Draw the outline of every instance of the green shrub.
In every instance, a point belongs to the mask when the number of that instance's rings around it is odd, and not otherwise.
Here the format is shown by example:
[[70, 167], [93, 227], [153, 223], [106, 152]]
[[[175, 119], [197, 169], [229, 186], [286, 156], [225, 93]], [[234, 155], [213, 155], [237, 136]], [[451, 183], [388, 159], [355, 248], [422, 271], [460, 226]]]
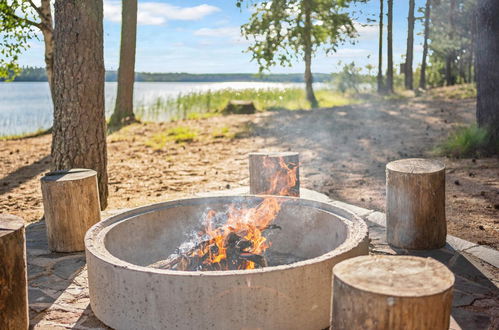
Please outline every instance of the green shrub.
[[482, 154], [487, 153], [493, 148], [497, 148], [497, 141], [495, 146], [491, 145], [489, 134], [486, 130], [475, 125], [472, 125], [467, 127], [462, 127], [450, 134], [448, 138], [436, 148], [436, 152], [441, 155], [458, 158], [478, 156]]

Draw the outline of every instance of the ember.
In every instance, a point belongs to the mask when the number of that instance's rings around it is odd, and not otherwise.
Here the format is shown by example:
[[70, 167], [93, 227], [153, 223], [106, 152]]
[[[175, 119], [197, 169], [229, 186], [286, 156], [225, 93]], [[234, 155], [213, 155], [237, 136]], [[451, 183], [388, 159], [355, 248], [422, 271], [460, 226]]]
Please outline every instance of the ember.
[[[272, 224], [280, 210], [282, 201], [274, 197], [266, 197], [260, 204], [254, 207], [230, 205], [225, 212], [208, 211], [203, 219], [204, 229], [198, 233], [194, 239], [181, 245], [175, 254], [170, 255], [166, 260], [159, 261], [149, 266], [156, 268], [189, 271], [238, 270], [260, 268], [268, 265], [264, 253], [272, 245], [264, 234], [272, 229], [281, 229], [277, 226]], [[289, 190], [295, 187], [297, 166], [290, 168], [281, 157], [277, 164], [271, 161], [264, 163], [266, 168], [274, 171], [275, 175], [271, 181], [271, 186], [268, 193], [272, 192], [281, 195], [292, 195]]]

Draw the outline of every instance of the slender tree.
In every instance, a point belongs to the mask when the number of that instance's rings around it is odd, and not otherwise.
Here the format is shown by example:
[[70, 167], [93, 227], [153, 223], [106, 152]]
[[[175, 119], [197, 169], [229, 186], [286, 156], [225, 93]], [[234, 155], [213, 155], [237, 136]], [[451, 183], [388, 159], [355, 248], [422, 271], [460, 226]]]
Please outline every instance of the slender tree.
[[431, 0], [426, 0], [426, 3], [424, 13], [424, 37], [423, 50], [421, 67], [419, 85], [420, 89], [426, 89], [426, 72], [427, 62], [428, 46], [428, 42], [430, 30], [431, 5]]
[[383, 79], [383, 61], [382, 57], [383, 53], [383, 21], [384, 9], [383, 11], [384, 0], [380, 0], [380, 4], [379, 25], [379, 35], [378, 58], [378, 65], [377, 84], [377, 88], [378, 94], [382, 94], [384, 92]]
[[413, 89], [413, 58], [414, 36], [414, 25], [415, 19], [414, 15], [415, 5], [415, 0], [409, 0], [408, 25], [407, 45], [406, 52], [406, 60], [404, 68], [404, 74], [405, 88], [411, 90]]
[[499, 141], [499, 35], [499, 1], [495, 0], [482, 0], [478, 2], [476, 13], [476, 40], [475, 63], [477, 90], [477, 109], [476, 114], [478, 125], [488, 130], [491, 141], [497, 145]]
[[[296, 60], [303, 60], [305, 64], [305, 78], [307, 98], [313, 108], [318, 105], [313, 89], [312, 58], [319, 49], [323, 49], [328, 53], [335, 51], [338, 45], [350, 37], [354, 37], [356, 33], [352, 19], [347, 11], [351, 3], [364, 0], [344, 0], [340, 1], [320, 0], [267, 0], [263, 1], [250, 1], [252, 14], [248, 23], [242, 26], [242, 32], [246, 39], [251, 40], [252, 44], [247, 50], [252, 53], [252, 59], [257, 61], [261, 73], [276, 65], [290, 65]], [[239, 0], [236, 5], [240, 6], [243, 1]]]
[[37, 38], [35, 30], [40, 30], [44, 38], [46, 71], [51, 93], [53, 99], [53, 51], [54, 47], [53, 42], [53, 22], [50, 4], [50, 0], [41, 0], [39, 7], [31, 0], [0, 0], [0, 45], [2, 57], [0, 57], [0, 77], [13, 78], [20, 70], [17, 61], [20, 54], [29, 47], [29, 40]]
[[[454, 85], [455, 83], [455, 77], [453, 73], [453, 64], [455, 57], [455, 53], [454, 48], [451, 48], [446, 57], [446, 65], [445, 70], [446, 82], [447, 86]], [[449, 38], [449, 43], [452, 44], [454, 43], [455, 25], [455, 20], [456, 0], [450, 0], [449, 20], [450, 26], [448, 38]]]
[[111, 126], [118, 126], [135, 121], [135, 116], [133, 110], [133, 96], [135, 69], [136, 37], [137, 23], [137, 0], [122, 0], [122, 7], [121, 35], [120, 58], [120, 62], [118, 72], [117, 97], [114, 111], [109, 122]]
[[103, 41], [103, 0], [55, 0], [54, 57], [54, 117], [52, 147], [53, 168], [57, 170], [75, 168], [89, 168], [97, 171], [101, 206], [103, 210], [107, 205], [107, 169], [106, 128], [104, 106], [104, 74]]
[[387, 24], [387, 77], [386, 88], [387, 92], [392, 93], [394, 92], [393, 85], [393, 28], [393, 0], [388, 0], [387, 5], [388, 3]]

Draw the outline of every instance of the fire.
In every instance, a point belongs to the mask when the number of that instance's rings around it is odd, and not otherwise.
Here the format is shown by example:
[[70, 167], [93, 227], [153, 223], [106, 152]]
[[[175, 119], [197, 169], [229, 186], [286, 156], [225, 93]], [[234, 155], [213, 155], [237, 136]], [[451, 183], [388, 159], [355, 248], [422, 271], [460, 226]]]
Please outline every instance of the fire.
[[298, 164], [289, 163], [289, 165], [285, 162], [283, 157], [278, 157], [278, 162], [269, 157], [265, 157], [263, 161], [263, 167], [273, 175], [270, 179], [270, 185], [268, 190], [264, 194], [272, 195], [291, 196], [299, 196], [299, 191], [296, 190], [295, 187], [297, 180], [297, 176]]
[[[274, 197], [266, 197], [256, 207], [240, 207], [233, 204], [224, 212], [208, 211], [203, 219], [204, 229], [198, 233], [194, 243], [186, 251], [170, 256], [167, 260], [155, 266], [162, 268], [181, 270], [224, 270], [251, 269], [263, 267], [267, 265], [264, 255], [265, 251], [271, 246], [271, 242], [264, 236], [264, 231], [280, 228], [272, 224], [280, 211], [282, 200]], [[265, 159], [264, 167], [276, 173], [271, 179], [269, 191], [264, 194], [295, 195], [291, 190], [295, 187], [297, 179], [296, 175], [298, 166], [293, 164], [291, 169], [281, 156], [277, 162]]]

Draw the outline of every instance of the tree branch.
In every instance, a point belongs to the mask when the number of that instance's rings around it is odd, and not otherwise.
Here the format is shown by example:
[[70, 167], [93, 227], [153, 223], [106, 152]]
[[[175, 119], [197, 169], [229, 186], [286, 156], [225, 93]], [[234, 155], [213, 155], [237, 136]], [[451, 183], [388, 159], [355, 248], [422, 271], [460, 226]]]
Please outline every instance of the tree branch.
[[35, 11], [41, 16], [39, 17], [43, 17], [44, 16], [40, 8], [36, 6], [32, 0], [28, 0], [29, 3], [34, 10], [35, 8]]
[[3, 14], [9, 16], [14, 19], [22, 21], [28, 24], [36, 27], [40, 29], [41, 30], [42, 28], [41, 23], [38, 23], [23, 17], [18, 16], [12, 12], [10, 11], [3, 11]]

